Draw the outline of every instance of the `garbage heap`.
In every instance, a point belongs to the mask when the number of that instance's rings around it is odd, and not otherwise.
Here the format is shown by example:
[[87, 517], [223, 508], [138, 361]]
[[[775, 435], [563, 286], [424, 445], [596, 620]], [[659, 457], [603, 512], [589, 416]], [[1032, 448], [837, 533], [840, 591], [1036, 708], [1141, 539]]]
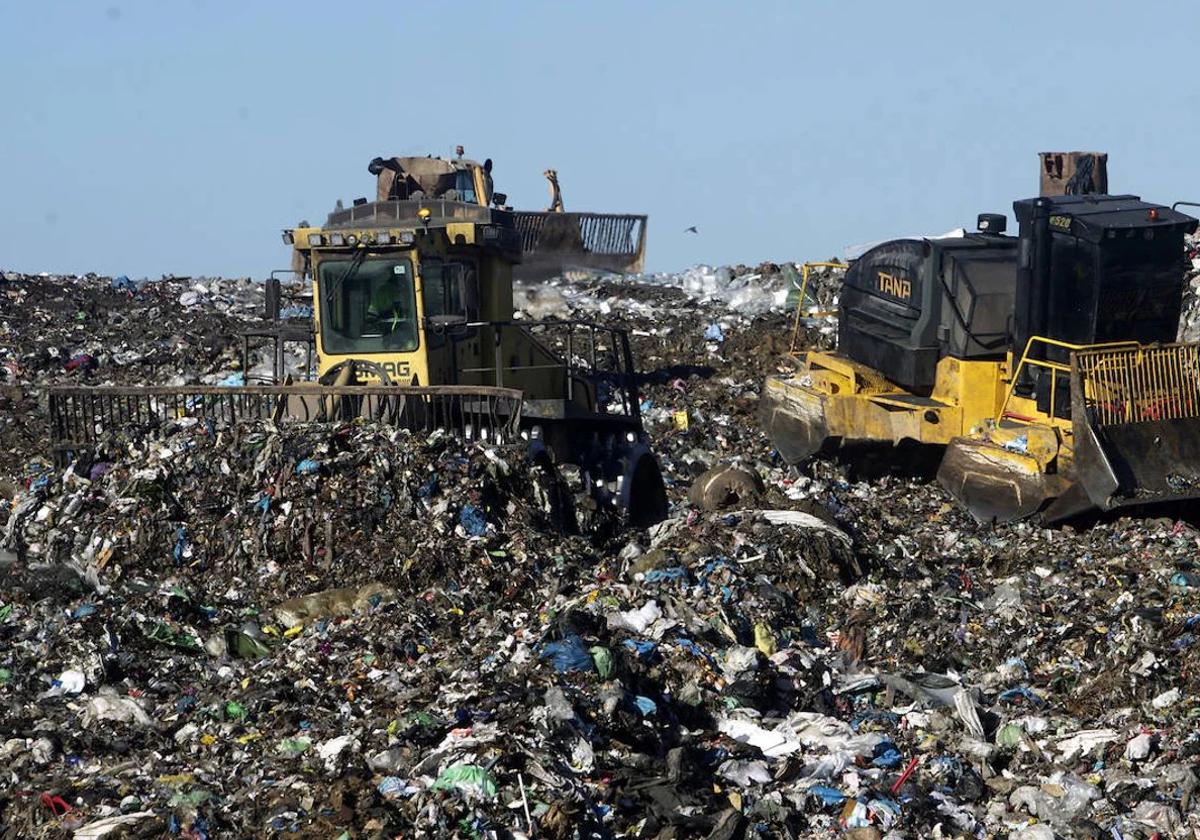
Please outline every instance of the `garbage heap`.
[[65, 826], [90, 837], [118, 827], [136, 837], [183, 831], [195, 836], [273, 836], [296, 831], [321, 836], [396, 836], [619, 835], [646, 824], [681, 826], [689, 837], [743, 821], [722, 784], [701, 782], [729, 753], [746, 751], [719, 728], [730, 708], [801, 709], [821, 684], [788, 686], [787, 657], [771, 659], [817, 629], [804, 630], [804, 603], [821, 603], [855, 572], [851, 541], [825, 517], [795, 511], [690, 514], [629, 542], [599, 544], [556, 520], [521, 452], [367, 426], [246, 425], [233, 434], [181, 422], [145, 440], [113, 435], [93, 462], [33, 476], [11, 505], [0, 557], [0, 749], [5, 765], [0, 821], [20, 837], [59, 836]]
[[1200, 341], [1200, 233], [1186, 236], [1186, 257], [1191, 269], [1185, 284], [1179, 334], [1179, 341], [1192, 342]]
[[0, 272], [0, 491], [7, 479], [25, 469], [21, 459], [49, 453], [49, 428], [42, 388], [49, 385], [140, 384], [166, 385], [203, 382], [215, 385], [241, 366], [239, 333], [246, 323], [261, 318], [264, 306], [263, 285], [245, 280], [198, 278], [166, 278], [154, 281], [134, 281], [126, 277], [30, 275]]
[[[1194, 837], [1200, 620], [1200, 532], [1184, 518], [1110, 518], [1049, 530], [1030, 523], [980, 527], [927, 478], [818, 460], [798, 472], [779, 463], [752, 416], [763, 375], [783, 364], [792, 320], [778, 309], [750, 317], [663, 285], [591, 279], [555, 287], [572, 310], [630, 325], [642, 369], [641, 403], [673, 500], [670, 519], [650, 531], [574, 533], [519, 452], [368, 426], [242, 426], [235, 434], [177, 422], [147, 439], [112, 435], [91, 462], [56, 471], [17, 440], [12, 499], [0, 493], [0, 837], [191, 836], [669, 838]], [[194, 375], [225, 377], [232, 357], [220, 349]]]

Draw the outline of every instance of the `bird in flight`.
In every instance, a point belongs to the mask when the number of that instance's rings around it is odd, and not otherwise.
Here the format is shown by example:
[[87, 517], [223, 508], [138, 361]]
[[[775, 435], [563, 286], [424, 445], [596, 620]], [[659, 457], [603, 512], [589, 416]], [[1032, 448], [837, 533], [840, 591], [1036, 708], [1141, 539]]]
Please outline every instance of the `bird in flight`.
[[698, 234], [697, 226], [691, 226], [686, 228], [684, 232], [689, 233]]

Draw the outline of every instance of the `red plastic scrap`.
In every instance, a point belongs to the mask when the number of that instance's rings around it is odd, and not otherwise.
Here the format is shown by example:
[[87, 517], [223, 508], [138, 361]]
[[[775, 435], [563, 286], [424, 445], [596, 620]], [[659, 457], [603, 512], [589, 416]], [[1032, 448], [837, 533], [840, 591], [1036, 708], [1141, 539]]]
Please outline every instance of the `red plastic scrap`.
[[914, 771], [921, 760], [919, 756], [911, 759], [907, 766], [891, 787], [890, 791], [893, 795], [897, 794]]
[[71, 805], [60, 796], [51, 794], [47, 792], [41, 794], [40, 799], [41, 803], [51, 811], [54, 816], [62, 816], [73, 810]]

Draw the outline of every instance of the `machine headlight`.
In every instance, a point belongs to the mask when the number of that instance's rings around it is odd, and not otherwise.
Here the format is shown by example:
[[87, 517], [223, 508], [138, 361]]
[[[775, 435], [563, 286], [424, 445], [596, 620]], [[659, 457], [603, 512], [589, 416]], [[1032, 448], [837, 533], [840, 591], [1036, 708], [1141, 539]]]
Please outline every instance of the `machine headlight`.
[[323, 241], [321, 233], [309, 233], [307, 239], [309, 247], [316, 247], [322, 245]]
[[376, 234], [376, 242], [381, 245], [386, 245], [391, 243], [391, 234], [387, 231], [381, 231]]
[[407, 245], [412, 244], [415, 240], [415, 234], [412, 232], [404, 232], [399, 235], [399, 243]]
[[343, 234], [335, 233], [330, 235], [330, 245], [337, 247], [343, 246], [345, 242]]
[[292, 230], [286, 229], [282, 231], [282, 239], [285, 245], [294, 245], [294, 234]]
[[351, 234], [346, 237], [346, 243], [351, 246], [355, 246], [358, 242], [358, 238], [355, 234]]

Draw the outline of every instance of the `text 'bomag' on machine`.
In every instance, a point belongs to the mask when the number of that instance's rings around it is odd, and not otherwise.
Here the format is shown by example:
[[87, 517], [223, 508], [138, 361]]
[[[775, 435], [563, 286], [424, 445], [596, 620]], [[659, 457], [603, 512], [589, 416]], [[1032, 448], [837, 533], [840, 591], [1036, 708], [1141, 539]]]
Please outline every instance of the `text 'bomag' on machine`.
[[[513, 322], [513, 268], [521, 259], [521, 237], [508, 210], [490, 205], [504, 198], [492, 191], [491, 166], [460, 159], [376, 159], [369, 168], [379, 179], [379, 199], [334, 210], [324, 226], [284, 230], [284, 240], [294, 247], [298, 275], [311, 279], [312, 319], [299, 326], [278, 319], [281, 286], [275, 277], [267, 286], [269, 320], [246, 332], [242, 366], [249, 372], [253, 341], [274, 342], [274, 375], [269, 383], [220, 386], [55, 388], [50, 393], [54, 445], [62, 460], [92, 451], [105, 430], [202, 421], [214, 428], [242, 420], [380, 422], [425, 434], [443, 433], [485, 442], [524, 443], [532, 460], [546, 468], [555, 507], [616, 508], [632, 525], [650, 524], [665, 517], [667, 496], [642, 423], [631, 348], [625, 330], [582, 321]], [[295, 381], [283, 370], [284, 346], [291, 341], [308, 345], [315, 381]]]
[[759, 415], [777, 450], [790, 464], [843, 442], [946, 445], [937, 480], [980, 521], [1010, 521], [1042, 511], [1047, 522], [1093, 510], [1200, 497], [1200, 345], [1176, 343], [1185, 274], [1183, 235], [1196, 229], [1197, 219], [1129, 195], [1058, 195], [1013, 202], [1020, 236], [1004, 236], [1005, 216], [981, 214], [977, 233], [951, 238], [894, 240], [869, 249], [848, 269], [840, 301], [837, 351], [807, 353], [797, 372], [767, 378]]

